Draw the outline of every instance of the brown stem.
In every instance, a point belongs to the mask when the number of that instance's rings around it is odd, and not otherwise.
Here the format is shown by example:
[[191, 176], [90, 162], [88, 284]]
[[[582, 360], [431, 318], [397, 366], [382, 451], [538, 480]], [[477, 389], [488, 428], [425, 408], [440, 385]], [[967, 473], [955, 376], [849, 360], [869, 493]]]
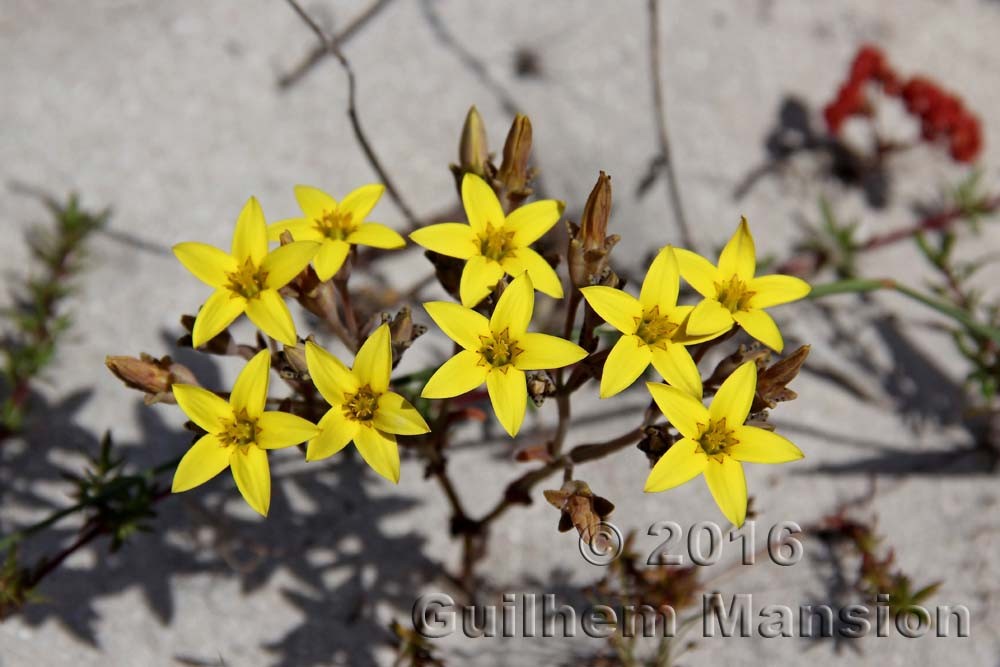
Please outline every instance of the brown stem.
[[285, 0], [307, 26], [314, 32], [326, 52], [337, 60], [347, 75], [348, 81], [348, 104], [347, 113], [355, 136], [369, 163], [378, 175], [387, 192], [407, 220], [411, 230], [420, 227], [418, 218], [402, 198], [393, 181], [377, 156], [360, 123], [356, 105], [356, 82], [354, 73], [350, 63], [342, 53], [337, 42], [329, 37], [326, 33], [302, 7], [297, 0]]
[[[313, 49], [298, 65], [278, 79], [278, 88], [287, 89], [294, 85], [316, 66], [328, 53], [328, 47], [324, 44], [320, 44]], [[360, 13], [338, 33], [332, 37], [330, 41], [339, 48], [358, 32], [365, 24], [389, 4], [392, 0], [376, 0]]]
[[654, 109], [658, 139], [663, 167], [667, 182], [669, 199], [684, 247], [695, 250], [694, 242], [685, 216], [671, 152], [671, 146], [667, 129], [666, 108], [662, 84], [660, 39], [659, 32], [659, 13], [658, 0], [648, 0], [650, 42], [649, 51]]
[[359, 329], [352, 303], [346, 280], [334, 280], [334, 284], [340, 298], [342, 308], [344, 312], [344, 318], [351, 341], [350, 346], [355, 352], [359, 346]]

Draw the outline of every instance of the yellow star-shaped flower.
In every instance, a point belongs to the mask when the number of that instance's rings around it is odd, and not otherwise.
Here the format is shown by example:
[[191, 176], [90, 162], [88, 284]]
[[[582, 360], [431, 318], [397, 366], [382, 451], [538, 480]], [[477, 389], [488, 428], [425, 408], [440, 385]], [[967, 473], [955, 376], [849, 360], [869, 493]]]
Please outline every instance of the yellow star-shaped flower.
[[463, 307], [471, 308], [485, 298], [504, 275], [517, 276], [527, 271], [536, 289], [554, 298], [564, 296], [561, 281], [551, 266], [530, 246], [557, 223], [565, 207], [563, 202], [552, 200], [537, 201], [520, 207], [505, 216], [500, 202], [492, 188], [479, 176], [467, 172], [462, 181], [462, 198], [468, 224], [449, 222], [427, 226], [409, 234], [412, 241], [434, 252], [466, 261], [460, 281], [460, 296]]
[[510, 283], [499, 298], [490, 319], [475, 311], [450, 302], [430, 302], [424, 304], [425, 311], [447, 335], [464, 349], [444, 363], [429, 379], [421, 394], [425, 398], [447, 398], [471, 391], [485, 382], [495, 414], [506, 431], [513, 437], [519, 432], [526, 410], [527, 392], [525, 371], [561, 368], [581, 360], [587, 355], [586, 351], [574, 343], [547, 334], [527, 332], [534, 306], [534, 287], [528, 274], [524, 273]]
[[391, 337], [388, 324], [382, 324], [362, 345], [355, 358], [353, 370], [349, 369], [333, 355], [311, 341], [306, 343], [306, 362], [312, 381], [331, 408], [319, 422], [321, 432], [308, 443], [306, 458], [310, 461], [326, 458], [341, 450], [353, 440], [365, 461], [379, 474], [395, 483], [399, 482], [400, 466], [396, 435], [418, 435], [429, 432], [429, 427], [418, 411], [400, 395], [389, 390], [392, 362]]
[[237, 378], [228, 402], [210, 391], [195, 385], [173, 384], [172, 391], [178, 405], [192, 421], [207, 432], [189, 450], [181, 460], [173, 478], [172, 491], [177, 493], [189, 490], [210, 480], [227, 468], [231, 468], [233, 476], [244, 499], [256, 511], [266, 517], [269, 508], [271, 483], [266, 450], [287, 447], [301, 443], [314, 436], [319, 430], [314, 424], [298, 416], [283, 412], [265, 411], [269, 381], [270, 353], [263, 349], [248, 362]]
[[741, 462], [758, 463], [782, 463], [800, 459], [804, 456], [796, 446], [783, 437], [765, 429], [744, 425], [752, 405], [756, 387], [757, 372], [755, 362], [751, 361], [743, 364], [724, 381], [707, 409], [698, 398], [676, 388], [654, 383], [647, 384], [656, 404], [682, 437], [669, 448], [652, 469], [645, 484], [645, 492], [659, 492], [675, 487], [703, 473], [713, 498], [726, 518], [738, 527], [744, 523], [747, 506], [747, 487]]
[[277, 241], [286, 229], [296, 241], [315, 241], [321, 244], [314, 258], [314, 267], [320, 280], [326, 281], [333, 277], [342, 266], [349, 253], [351, 245], [362, 245], [385, 249], [397, 249], [405, 246], [405, 241], [399, 234], [383, 224], [365, 221], [386, 188], [380, 184], [369, 184], [352, 191], [339, 203], [331, 196], [317, 188], [299, 185], [295, 187], [294, 192], [304, 217], [278, 221], [270, 225], [267, 232], [270, 240]]
[[306, 267], [319, 246], [311, 241], [287, 244], [269, 252], [264, 215], [256, 198], [251, 197], [244, 207], [237, 221], [230, 254], [204, 243], [187, 242], [174, 245], [173, 251], [178, 260], [196, 277], [216, 290], [201, 308], [195, 320], [192, 335], [194, 347], [199, 347], [226, 328], [238, 317], [245, 312], [251, 321], [267, 335], [290, 346], [297, 342], [295, 325], [287, 306], [278, 291]]
[[676, 249], [681, 276], [705, 298], [695, 308], [689, 317], [688, 331], [696, 335], [727, 328], [735, 321], [751, 336], [779, 352], [783, 349], [783, 340], [777, 325], [763, 309], [804, 298], [811, 290], [809, 283], [794, 277], [779, 274], [755, 277], [756, 265], [754, 240], [750, 233], [746, 218], [742, 218], [740, 225], [721, 253], [716, 267], [703, 257], [686, 249]]
[[693, 336], [687, 331], [686, 320], [693, 310], [693, 306], [678, 306], [679, 276], [677, 260], [673, 248], [668, 245], [659, 252], [650, 266], [644, 279], [638, 299], [618, 289], [604, 286], [584, 287], [581, 291], [591, 308], [608, 323], [624, 334], [617, 342], [607, 357], [601, 377], [600, 396], [605, 399], [629, 387], [652, 364], [668, 383], [695, 396], [702, 396], [702, 383], [699, 371], [686, 347], [719, 336], [730, 328], [731, 324], [705, 335]]

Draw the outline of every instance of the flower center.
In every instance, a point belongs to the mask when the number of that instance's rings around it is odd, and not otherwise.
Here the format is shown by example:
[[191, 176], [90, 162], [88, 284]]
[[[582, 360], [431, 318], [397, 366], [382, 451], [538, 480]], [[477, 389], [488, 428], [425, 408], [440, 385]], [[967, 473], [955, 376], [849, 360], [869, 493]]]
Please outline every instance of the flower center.
[[723, 455], [727, 453], [728, 448], [738, 443], [732, 430], [727, 427], [725, 418], [715, 421], [711, 421], [699, 440], [699, 444], [706, 455], [711, 456], [716, 456]]
[[364, 422], [371, 421], [374, 417], [377, 410], [378, 399], [380, 395], [372, 390], [369, 385], [365, 385], [358, 390], [355, 394], [349, 396], [343, 406], [343, 410], [346, 417], [355, 421]]
[[483, 256], [498, 262], [502, 260], [507, 254], [513, 250], [512, 240], [514, 235], [514, 231], [506, 231], [502, 227], [495, 227], [489, 223], [486, 230], [480, 238], [480, 251]]
[[755, 293], [747, 289], [747, 285], [734, 274], [727, 283], [715, 283], [717, 294], [717, 300], [731, 312], [736, 312], [742, 310], [746, 310], [750, 299]]
[[517, 341], [510, 339], [507, 328], [501, 332], [492, 334], [490, 337], [481, 337], [483, 344], [479, 351], [486, 363], [494, 367], [500, 368], [512, 363], [516, 357], [522, 350], [516, 346]]
[[250, 445], [254, 445], [260, 430], [255, 419], [250, 419], [244, 409], [230, 421], [224, 425], [224, 430], [218, 435], [224, 447], [236, 447], [245, 455]]
[[670, 321], [668, 317], [659, 315], [658, 306], [654, 306], [651, 310], [645, 312], [637, 327], [636, 334], [638, 336], [649, 345], [655, 345], [669, 341], [679, 325]]
[[228, 286], [231, 291], [245, 298], [250, 299], [258, 296], [260, 292], [264, 290], [267, 273], [255, 266], [250, 258], [247, 258], [244, 263], [237, 271], [227, 274], [229, 282]]
[[352, 212], [335, 209], [331, 211], [324, 211], [323, 216], [314, 220], [315, 226], [324, 237], [335, 240], [344, 240], [350, 233], [354, 231], [356, 226], [353, 222]]

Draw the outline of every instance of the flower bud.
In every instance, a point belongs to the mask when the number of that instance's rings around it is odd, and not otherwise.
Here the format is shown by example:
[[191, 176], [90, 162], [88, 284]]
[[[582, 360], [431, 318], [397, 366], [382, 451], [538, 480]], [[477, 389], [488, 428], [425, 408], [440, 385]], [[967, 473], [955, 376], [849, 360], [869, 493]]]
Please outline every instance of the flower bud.
[[473, 173], [485, 179], [490, 177], [488, 166], [489, 158], [487, 136], [484, 123], [476, 107], [472, 106], [468, 111], [463, 128], [459, 148], [459, 167], [462, 173]]
[[570, 236], [567, 256], [569, 273], [573, 284], [578, 287], [583, 287], [598, 284], [617, 285], [617, 278], [609, 281], [611, 272], [607, 257], [611, 250], [620, 239], [618, 235], [607, 235], [607, 226], [609, 221], [612, 197], [611, 178], [602, 171], [585, 205], [580, 226], [570, 224]]
[[418, 323], [414, 323], [410, 309], [404, 306], [389, 321], [394, 367], [398, 362], [402, 355], [418, 337], [427, 332], [427, 326]]
[[128, 386], [146, 393], [145, 402], [149, 404], [160, 402], [174, 402], [171, 387], [174, 383], [199, 384], [189, 368], [174, 362], [168, 355], [159, 360], [143, 352], [139, 358], [124, 356], [106, 356], [106, 364], [110, 371]]
[[506, 190], [513, 205], [525, 199], [532, 191], [526, 186], [532, 176], [528, 164], [532, 143], [532, 127], [529, 117], [517, 113], [507, 136], [503, 151], [503, 160], [497, 176], [499, 180]]

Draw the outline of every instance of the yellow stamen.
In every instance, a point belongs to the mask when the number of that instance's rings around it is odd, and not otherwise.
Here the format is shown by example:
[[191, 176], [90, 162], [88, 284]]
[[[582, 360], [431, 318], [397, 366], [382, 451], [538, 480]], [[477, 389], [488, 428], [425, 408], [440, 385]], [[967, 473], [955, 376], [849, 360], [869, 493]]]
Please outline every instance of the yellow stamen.
[[337, 209], [330, 211], [325, 211], [322, 217], [314, 220], [316, 228], [324, 237], [335, 240], [342, 240], [346, 239], [348, 235], [356, 229], [351, 212]]
[[719, 420], [711, 422], [700, 438], [699, 443], [705, 454], [709, 456], [719, 456], [727, 454], [727, 450], [738, 442], [734, 436], [733, 431], [727, 427], [725, 417]]
[[349, 396], [343, 406], [343, 412], [348, 419], [361, 422], [371, 421], [376, 413], [378, 400], [380, 395], [372, 390], [369, 385], [365, 385], [358, 390], [355, 394]]
[[489, 337], [481, 337], [483, 344], [480, 349], [480, 353], [484, 361], [489, 365], [497, 368], [501, 368], [513, 363], [516, 357], [522, 350], [516, 346], [516, 341], [510, 339], [507, 329], [506, 329]]
[[651, 310], [645, 312], [637, 327], [636, 334], [639, 337], [649, 345], [653, 346], [664, 343], [669, 342], [679, 326], [664, 316], [660, 316], [658, 306], [654, 306]]
[[755, 293], [747, 289], [747, 285], [735, 275], [729, 279], [728, 283], [715, 283], [717, 294], [717, 300], [731, 312], [746, 310], [750, 299]]
[[224, 430], [218, 435], [224, 447], [236, 447], [242, 454], [246, 454], [250, 445], [254, 445], [260, 430], [255, 420], [248, 417], [246, 411], [242, 410], [233, 420], [224, 425]]
[[507, 254], [513, 250], [512, 241], [514, 235], [514, 231], [506, 231], [501, 227], [495, 227], [489, 223], [485, 232], [480, 238], [480, 251], [482, 255], [498, 262], [502, 261]]
[[242, 266], [236, 271], [226, 275], [229, 281], [228, 287], [231, 291], [248, 299], [256, 297], [259, 293], [265, 289], [265, 281], [268, 274], [255, 266], [250, 258], [247, 258]]

